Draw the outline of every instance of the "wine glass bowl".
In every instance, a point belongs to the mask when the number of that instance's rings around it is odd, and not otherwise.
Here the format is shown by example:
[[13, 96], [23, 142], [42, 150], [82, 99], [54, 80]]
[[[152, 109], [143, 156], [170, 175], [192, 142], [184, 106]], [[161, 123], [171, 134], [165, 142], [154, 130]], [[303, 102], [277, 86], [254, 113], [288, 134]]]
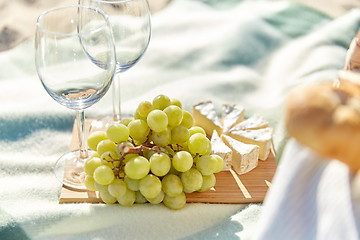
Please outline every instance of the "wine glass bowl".
[[[55, 101], [68, 108], [76, 111], [76, 121], [78, 125], [77, 131], [79, 136], [79, 150], [65, 154], [58, 160], [54, 168], [55, 176], [66, 186], [79, 189], [85, 189], [83, 175], [84, 177], [84, 171], [83, 167], [85, 160], [88, 156], [88, 151], [86, 141], [86, 133], [84, 109], [88, 108], [101, 99], [108, 90], [111, 84], [116, 69], [115, 50], [112, 32], [107, 14], [100, 9], [88, 6], [76, 5], [72, 5], [51, 9], [40, 15], [37, 21], [35, 40], [35, 59], [37, 72], [43, 86], [48, 93]], [[64, 170], [66, 174], [64, 177]]]
[[[37, 25], [36, 40], [36, 59], [38, 74], [43, 86], [52, 98], [61, 104], [71, 109], [78, 110], [88, 108], [100, 99], [106, 92], [110, 86], [113, 75], [112, 67], [114, 54], [111, 51], [113, 44], [110, 40], [111, 31], [106, 25], [102, 26], [98, 26], [101, 19], [92, 8], [82, 7], [78, 12], [76, 8], [67, 8], [65, 7], [58, 10], [50, 10], [39, 17]], [[68, 15], [68, 22], [61, 13], [66, 11]], [[91, 21], [89, 14], [94, 17]], [[83, 13], [86, 17], [82, 17]]]
[[150, 11], [146, 0], [133, 0], [129, 1], [121, 1], [116, 5], [101, 5], [109, 15], [114, 37], [117, 55], [117, 72], [124, 72], [136, 64], [146, 51], [150, 40], [151, 33], [150, 28]]
[[81, 4], [93, 6], [104, 10], [109, 16], [115, 43], [117, 64], [116, 69], [116, 76], [113, 83], [113, 118], [115, 121], [121, 119], [120, 79], [120, 73], [124, 72], [130, 69], [139, 61], [144, 54], [149, 44], [151, 33], [150, 9], [147, 0], [78, 0]]

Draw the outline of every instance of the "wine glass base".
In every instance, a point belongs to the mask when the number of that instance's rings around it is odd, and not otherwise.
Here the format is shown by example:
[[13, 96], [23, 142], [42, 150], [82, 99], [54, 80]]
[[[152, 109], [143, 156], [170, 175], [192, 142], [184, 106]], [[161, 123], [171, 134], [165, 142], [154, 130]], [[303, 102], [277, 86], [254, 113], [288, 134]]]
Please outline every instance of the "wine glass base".
[[58, 159], [54, 167], [54, 173], [57, 179], [62, 183], [64, 187], [80, 190], [86, 190], [85, 182], [85, 178], [86, 174], [84, 170], [85, 159], [80, 159], [80, 151], [76, 150], [65, 154]]

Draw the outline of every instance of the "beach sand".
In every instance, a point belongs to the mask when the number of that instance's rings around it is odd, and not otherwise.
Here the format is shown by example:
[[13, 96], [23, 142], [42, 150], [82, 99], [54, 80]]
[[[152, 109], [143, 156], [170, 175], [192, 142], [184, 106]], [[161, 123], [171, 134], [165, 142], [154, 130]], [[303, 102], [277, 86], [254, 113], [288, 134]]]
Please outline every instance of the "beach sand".
[[[0, 0], [0, 14], [1, 18], [0, 25], [0, 52], [16, 46], [25, 40], [34, 36], [36, 19], [45, 10], [58, 6], [69, 4], [74, 4], [78, 3], [78, 0], [58, 0], [54, 1], [50, 0]], [[292, 1], [299, 2], [323, 12], [333, 17], [338, 17], [344, 14], [352, 8], [360, 8], [360, 0], [289, 0]], [[166, 6], [172, 0], [148, 0], [151, 8], [152, 14], [155, 14]]]

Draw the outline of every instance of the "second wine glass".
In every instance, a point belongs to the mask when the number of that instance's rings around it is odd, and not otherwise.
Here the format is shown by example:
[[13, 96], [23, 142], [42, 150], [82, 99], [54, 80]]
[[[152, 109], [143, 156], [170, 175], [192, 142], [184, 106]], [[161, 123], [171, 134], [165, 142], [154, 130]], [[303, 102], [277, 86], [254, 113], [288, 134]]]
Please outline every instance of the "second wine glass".
[[117, 63], [116, 74], [112, 85], [113, 115], [113, 120], [117, 121], [121, 119], [121, 108], [120, 85], [120, 73], [125, 72], [137, 63], [146, 51], [151, 37], [151, 30], [150, 9], [147, 0], [79, 0], [80, 4], [88, 5], [100, 8], [106, 12], [109, 15], [115, 43]]

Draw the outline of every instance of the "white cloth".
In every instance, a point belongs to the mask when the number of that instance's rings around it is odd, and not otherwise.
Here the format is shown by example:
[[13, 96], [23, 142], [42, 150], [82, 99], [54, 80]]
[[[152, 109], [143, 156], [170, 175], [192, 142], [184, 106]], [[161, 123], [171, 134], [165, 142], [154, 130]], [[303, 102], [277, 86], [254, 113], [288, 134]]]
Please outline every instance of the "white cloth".
[[354, 240], [360, 238], [359, 216], [355, 210], [355, 204], [353, 200], [352, 187], [352, 175], [346, 165], [337, 160], [326, 159], [316, 154], [310, 149], [299, 144], [296, 140], [292, 139], [288, 143], [284, 151], [276, 176], [273, 180], [273, 186], [269, 192], [263, 207], [259, 223], [260, 229], [255, 239], [291, 239], [295, 240], [299, 239], [313, 239], [330, 240], [345, 239]]

